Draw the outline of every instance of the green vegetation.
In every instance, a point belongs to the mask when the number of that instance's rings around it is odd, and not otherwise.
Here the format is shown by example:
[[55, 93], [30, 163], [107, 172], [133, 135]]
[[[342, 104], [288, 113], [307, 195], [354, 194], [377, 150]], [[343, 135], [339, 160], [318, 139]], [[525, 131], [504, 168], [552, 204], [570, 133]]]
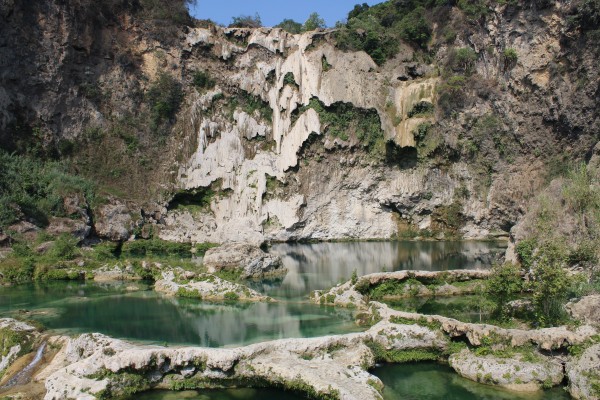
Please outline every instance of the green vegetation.
[[202, 299], [202, 296], [197, 289], [191, 289], [191, 290], [184, 287], [179, 287], [176, 293], [177, 298], [178, 297], [191, 298], [198, 299]]
[[347, 141], [353, 137], [357, 139], [369, 154], [376, 158], [383, 159], [385, 155], [385, 141], [378, 113], [374, 110], [367, 110], [356, 108], [350, 103], [337, 102], [328, 107], [314, 97], [310, 100], [309, 104], [298, 109], [294, 113], [293, 123], [302, 114], [309, 109], [314, 109], [319, 115], [325, 134]]
[[463, 48], [453, 49], [450, 53], [448, 59], [448, 63], [449, 67], [455, 71], [459, 72], [463, 72], [467, 76], [472, 74], [477, 60], [478, 56], [477, 52], [470, 47], [465, 47]]
[[215, 85], [216, 82], [210, 76], [207, 71], [199, 71], [201, 70], [194, 72], [193, 78], [193, 82], [194, 86], [200, 89], [212, 89]]
[[371, 349], [376, 360], [393, 363], [400, 363], [424, 361], [434, 361], [439, 359], [441, 355], [439, 350], [434, 348], [428, 349], [408, 349], [406, 350], [386, 349], [385, 346], [373, 340], [370, 340], [364, 343]]
[[472, 351], [478, 356], [486, 356], [490, 355], [499, 358], [511, 358], [520, 357], [521, 361], [533, 363], [541, 362], [542, 358], [539, 353], [537, 348], [533, 345], [515, 346], [511, 345], [510, 339], [503, 339], [493, 332], [489, 335], [481, 338], [481, 345], [477, 347]]
[[291, 19], [285, 19], [280, 23], [276, 25], [275, 24], [275, 28], [280, 28], [290, 33], [294, 34], [298, 34], [302, 32], [302, 24]]
[[434, 105], [429, 102], [425, 101], [421, 101], [421, 102], [416, 103], [408, 113], [408, 117], [410, 118], [417, 117], [427, 117], [432, 115], [434, 111]]
[[516, 66], [518, 59], [518, 55], [515, 49], [513, 48], [507, 48], [503, 50], [504, 69], [507, 70], [511, 69]]
[[12, 347], [18, 345], [22, 346], [17, 356], [20, 356], [28, 353], [31, 351], [33, 343], [31, 338], [26, 332], [13, 330], [7, 327], [0, 329], [0, 356], [2, 357], [7, 356]]
[[[191, 25], [193, 21], [188, 12], [187, 6], [196, 3], [196, 0], [139, 0], [142, 7], [141, 14], [143, 18], [154, 20], [166, 20], [171, 21], [177, 24], [184, 24]], [[114, 9], [109, 11], [114, 12]]]
[[228, 27], [243, 28], [257, 28], [262, 27], [262, 23], [260, 15], [257, 12], [254, 16], [246, 15], [241, 15], [237, 17], [233, 17], [231, 23]]
[[580, 357], [586, 349], [596, 344], [600, 343], [600, 335], [594, 335], [594, 336], [582, 343], [578, 344], [574, 344], [568, 347], [569, 354], [575, 357]]
[[492, 276], [486, 281], [485, 288], [485, 293], [495, 304], [492, 316], [501, 320], [505, 320], [512, 314], [507, 308], [507, 304], [511, 301], [516, 299], [519, 294], [523, 291], [524, 285], [519, 266], [509, 263], [497, 264], [492, 267]]
[[336, 35], [337, 46], [344, 50], [362, 50], [368, 53], [377, 64], [381, 65], [387, 60], [395, 56], [399, 48], [398, 43], [400, 39], [407, 41], [422, 49], [426, 48], [431, 36], [431, 23], [426, 17], [426, 9], [422, 6], [429, 7], [433, 6], [433, 1], [423, 0], [421, 1], [393, 2], [385, 2], [372, 7], [357, 5], [349, 14], [347, 24], [338, 25]]
[[171, 122], [179, 109], [184, 96], [181, 84], [174, 77], [167, 73], [161, 72], [153, 83], [149, 87], [146, 93], [146, 99], [151, 111], [151, 126], [155, 133], [164, 122]]
[[600, 0], [581, 0], [577, 5], [576, 10], [576, 14], [572, 15], [570, 19], [570, 24], [572, 28], [579, 27], [584, 31], [597, 30], [600, 25]]
[[130, 257], [144, 257], [148, 256], [171, 257], [190, 257], [192, 253], [191, 252], [193, 247], [191, 243], [182, 243], [170, 242], [157, 239], [151, 239], [147, 240], [142, 240], [128, 241], [124, 242], [121, 248], [121, 256]]
[[95, 201], [96, 188], [93, 183], [83, 178], [70, 174], [65, 163], [52, 161], [44, 162], [29, 156], [12, 155], [0, 150], [0, 229], [5, 228], [21, 219], [27, 219], [42, 227], [47, 225], [51, 216], [68, 217], [64, 208], [64, 197], [77, 195], [92, 205]]
[[438, 330], [442, 327], [441, 323], [433, 319], [430, 321], [425, 317], [421, 317], [418, 319], [409, 319], [396, 316], [392, 316], [390, 319], [390, 322], [398, 324], [409, 325], [414, 325], [414, 324], [425, 327], [432, 330]]
[[273, 110], [268, 103], [257, 96], [253, 95], [248, 92], [241, 90], [236, 96], [230, 99], [227, 105], [231, 117], [233, 118], [234, 111], [239, 108], [251, 116], [256, 116], [255, 113], [257, 113], [259, 117], [268, 122], [272, 122], [272, 118]]
[[303, 32], [304, 31], [313, 31], [320, 28], [324, 28], [326, 27], [324, 19], [320, 17], [318, 13], [314, 12], [310, 14], [308, 18], [304, 23], [302, 27]]
[[232, 291], [229, 291], [224, 294], [224, 299], [228, 301], [236, 301], [240, 298], [238, 294]]

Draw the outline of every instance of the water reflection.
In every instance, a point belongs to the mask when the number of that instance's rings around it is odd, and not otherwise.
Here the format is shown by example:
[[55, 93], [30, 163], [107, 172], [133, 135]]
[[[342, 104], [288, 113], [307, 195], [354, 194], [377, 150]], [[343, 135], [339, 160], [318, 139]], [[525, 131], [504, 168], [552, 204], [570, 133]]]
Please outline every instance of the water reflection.
[[115, 337], [140, 341], [175, 344], [187, 344], [211, 347], [234, 346], [281, 338], [310, 337], [359, 331], [353, 321], [352, 311], [309, 304], [293, 303], [210, 303], [191, 299], [167, 298], [151, 291], [128, 293], [123, 288], [126, 284], [108, 289], [92, 283], [73, 284], [58, 282], [48, 286], [26, 285], [3, 289], [0, 299], [0, 311], [3, 316], [13, 316], [17, 314], [40, 321], [48, 328], [69, 333], [99, 332]]
[[365, 242], [294, 244], [286, 243], [273, 245], [269, 252], [281, 256], [284, 264], [290, 272], [280, 281], [268, 281], [253, 285], [257, 289], [279, 298], [299, 298], [305, 296], [314, 290], [327, 288], [350, 278], [354, 269], [360, 275], [384, 271], [411, 270], [425, 270], [476, 269], [487, 268], [505, 252], [505, 244], [498, 242], [422, 242], [407, 241], [403, 242]]

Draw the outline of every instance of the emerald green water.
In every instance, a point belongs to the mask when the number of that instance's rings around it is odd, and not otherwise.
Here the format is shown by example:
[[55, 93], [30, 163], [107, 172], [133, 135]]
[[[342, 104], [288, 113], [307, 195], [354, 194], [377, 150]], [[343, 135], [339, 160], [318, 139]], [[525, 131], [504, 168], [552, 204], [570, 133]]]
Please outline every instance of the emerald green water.
[[146, 342], [195, 345], [210, 347], [234, 346], [281, 338], [300, 338], [352, 332], [360, 330], [354, 323], [352, 312], [306, 303], [291, 302], [271, 303], [222, 303], [204, 302], [194, 299], [165, 297], [152, 291], [140, 291], [130, 292], [126, 288], [137, 285], [141, 290], [146, 287], [129, 283], [106, 285], [78, 282], [57, 282], [47, 285], [24, 285], [0, 289], [0, 316], [20, 316], [40, 321], [49, 329], [66, 333], [100, 332], [114, 337]]
[[[450, 367], [430, 362], [393, 365], [382, 365], [371, 372], [380, 378], [385, 386], [383, 394], [384, 400], [553, 400], [563, 400], [570, 399], [568, 395], [561, 387], [536, 393], [530, 393], [522, 394], [474, 382], [458, 376]], [[179, 392], [159, 391], [143, 393], [134, 397], [139, 400], [175, 400], [179, 399], [196, 400], [294, 400], [302, 398], [291, 393], [277, 390], [259, 389], [231, 389], [229, 390], [212, 390]]]
[[393, 365], [385, 365], [376, 369], [372, 372], [380, 378], [385, 385], [383, 396], [385, 400], [513, 400], [565, 400], [570, 398], [562, 388], [556, 388], [549, 390], [524, 394], [501, 389], [467, 380], [454, 373], [450, 367], [434, 363], [427, 362]]
[[281, 244], [273, 245], [270, 252], [281, 256], [288, 273], [283, 279], [248, 283], [258, 290], [279, 299], [279, 303], [214, 303], [193, 299], [169, 298], [154, 292], [148, 285], [137, 283], [56, 282], [0, 288], [0, 316], [19, 316], [40, 321], [49, 329], [66, 333], [100, 332], [115, 337], [144, 342], [197, 345], [215, 347], [242, 345], [271, 339], [309, 337], [354, 332], [360, 329], [354, 324], [352, 311], [306, 303], [306, 297], [312, 290], [328, 288], [349, 278], [355, 269], [359, 275], [375, 272], [405, 269], [438, 270], [462, 268], [485, 268], [505, 249], [501, 244], [489, 242], [353, 242], [349, 243]]
[[[373, 242], [359, 243], [280, 244], [272, 247], [269, 252], [280, 255], [289, 272], [283, 279], [251, 283], [252, 287], [281, 301], [277, 303], [214, 303], [191, 299], [169, 298], [155, 292], [145, 283], [129, 283], [57, 282], [0, 288], [0, 317], [19, 316], [40, 321], [50, 330], [67, 333], [99, 332], [115, 337], [141, 342], [196, 345], [214, 347], [235, 346], [281, 338], [310, 337], [358, 331], [350, 310], [315, 305], [304, 302], [306, 295], [315, 289], [325, 289], [349, 278], [354, 270], [360, 275], [376, 272], [407, 269], [418, 270], [436, 270], [486, 268], [504, 249], [501, 244], [482, 242]], [[378, 367], [374, 372], [387, 385], [383, 397], [388, 400], [403, 399], [520, 399], [517, 394], [497, 389], [463, 379], [444, 366], [430, 363]], [[293, 400], [301, 398], [288, 392], [266, 389], [233, 389], [229, 390], [176, 392], [160, 391], [137, 395], [135, 399], [154, 400], [188, 399], [193, 400], [224, 400], [247, 399]], [[469, 321], [486, 320], [475, 297], [466, 296], [458, 299], [422, 299], [392, 304], [396, 308], [446, 315]], [[530, 399], [567, 399], [564, 391], [557, 389], [526, 397]]]

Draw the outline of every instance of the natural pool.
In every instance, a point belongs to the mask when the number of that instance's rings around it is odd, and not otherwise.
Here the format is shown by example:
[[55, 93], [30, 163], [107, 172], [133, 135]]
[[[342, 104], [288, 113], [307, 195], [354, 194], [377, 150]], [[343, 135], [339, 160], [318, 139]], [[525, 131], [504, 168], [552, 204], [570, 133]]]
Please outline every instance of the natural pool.
[[183, 298], [168, 298], [152, 291], [148, 285], [137, 283], [54, 282], [7, 287], [0, 290], [0, 316], [20, 316], [40, 321], [49, 329], [66, 333], [100, 332], [115, 337], [152, 343], [183, 344], [216, 347], [241, 345], [280, 338], [296, 338], [348, 333], [360, 330], [354, 323], [352, 310], [308, 304], [305, 297], [313, 290], [327, 288], [350, 278], [354, 269], [360, 275], [376, 272], [408, 269], [435, 270], [485, 268], [505, 250], [501, 243], [494, 242], [351, 242], [347, 243], [277, 244], [269, 250], [281, 256], [288, 272], [284, 279], [249, 283], [254, 288], [281, 301], [274, 303], [215, 303]]
[[[381, 379], [385, 385], [383, 394], [384, 400], [552, 400], [563, 400], [570, 399], [568, 395], [561, 387], [537, 393], [521, 394], [477, 383], [461, 377], [455, 373], [450, 367], [432, 362], [393, 365], [384, 365], [375, 369], [373, 373]], [[225, 390], [188, 391], [176, 393], [165, 391], [148, 392], [135, 397], [140, 400], [174, 400], [178, 399], [197, 400], [292, 400], [302, 398], [290, 393], [279, 390], [263, 389], [231, 389]]]
[[[351, 243], [276, 244], [269, 251], [281, 256], [289, 272], [283, 279], [250, 283], [252, 287], [279, 300], [275, 303], [211, 303], [193, 299], [169, 298], [152, 291], [149, 285], [137, 282], [112, 283], [74, 282], [55, 282], [23, 285], [0, 289], [0, 317], [17, 315], [37, 320], [53, 331], [68, 333], [99, 332], [115, 337], [148, 343], [182, 344], [214, 347], [235, 346], [281, 338], [310, 337], [353, 332], [360, 330], [355, 324], [351, 310], [315, 305], [303, 301], [312, 290], [325, 289], [350, 278], [354, 269], [360, 275], [376, 272], [408, 269], [417, 270], [441, 270], [487, 268], [505, 250], [502, 244], [491, 242], [359, 242]], [[384, 366], [374, 371], [386, 384], [385, 399], [515, 399], [514, 394], [461, 379], [448, 368], [434, 364], [408, 364], [397, 366]], [[151, 392], [134, 397], [147, 400], [190, 399], [214, 400], [253, 399], [298, 399], [288, 392], [268, 389], [232, 389], [215, 391]], [[435, 312], [444, 308], [424, 301], [417, 309], [421, 312]], [[560, 390], [545, 393], [542, 398], [559, 399], [566, 398]], [[458, 311], [473, 312], [461, 305]]]
[[100, 332], [114, 337], [160, 344], [183, 344], [210, 347], [235, 346], [282, 338], [301, 338], [353, 332], [360, 330], [354, 323], [352, 311], [296, 302], [260, 303], [214, 303], [184, 298], [168, 298], [152, 291], [139, 291], [129, 292], [126, 288], [144, 289], [144, 285], [136, 283], [126, 283], [107, 285], [79, 282], [54, 282], [42, 285], [31, 284], [1, 289], [0, 294], [0, 312], [2, 316], [13, 316], [18, 315], [40, 321], [49, 329], [67, 333]]

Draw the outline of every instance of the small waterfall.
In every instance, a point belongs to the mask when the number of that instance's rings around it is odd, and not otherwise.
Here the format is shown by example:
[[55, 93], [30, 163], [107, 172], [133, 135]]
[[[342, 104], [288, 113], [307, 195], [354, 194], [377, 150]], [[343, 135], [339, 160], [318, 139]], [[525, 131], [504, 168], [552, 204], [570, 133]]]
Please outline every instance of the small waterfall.
[[34, 358], [29, 364], [16, 374], [4, 385], [0, 389], [7, 389], [17, 385], [21, 385], [27, 383], [31, 377], [32, 370], [41, 360], [46, 346], [46, 342], [43, 342], [38, 349]]

